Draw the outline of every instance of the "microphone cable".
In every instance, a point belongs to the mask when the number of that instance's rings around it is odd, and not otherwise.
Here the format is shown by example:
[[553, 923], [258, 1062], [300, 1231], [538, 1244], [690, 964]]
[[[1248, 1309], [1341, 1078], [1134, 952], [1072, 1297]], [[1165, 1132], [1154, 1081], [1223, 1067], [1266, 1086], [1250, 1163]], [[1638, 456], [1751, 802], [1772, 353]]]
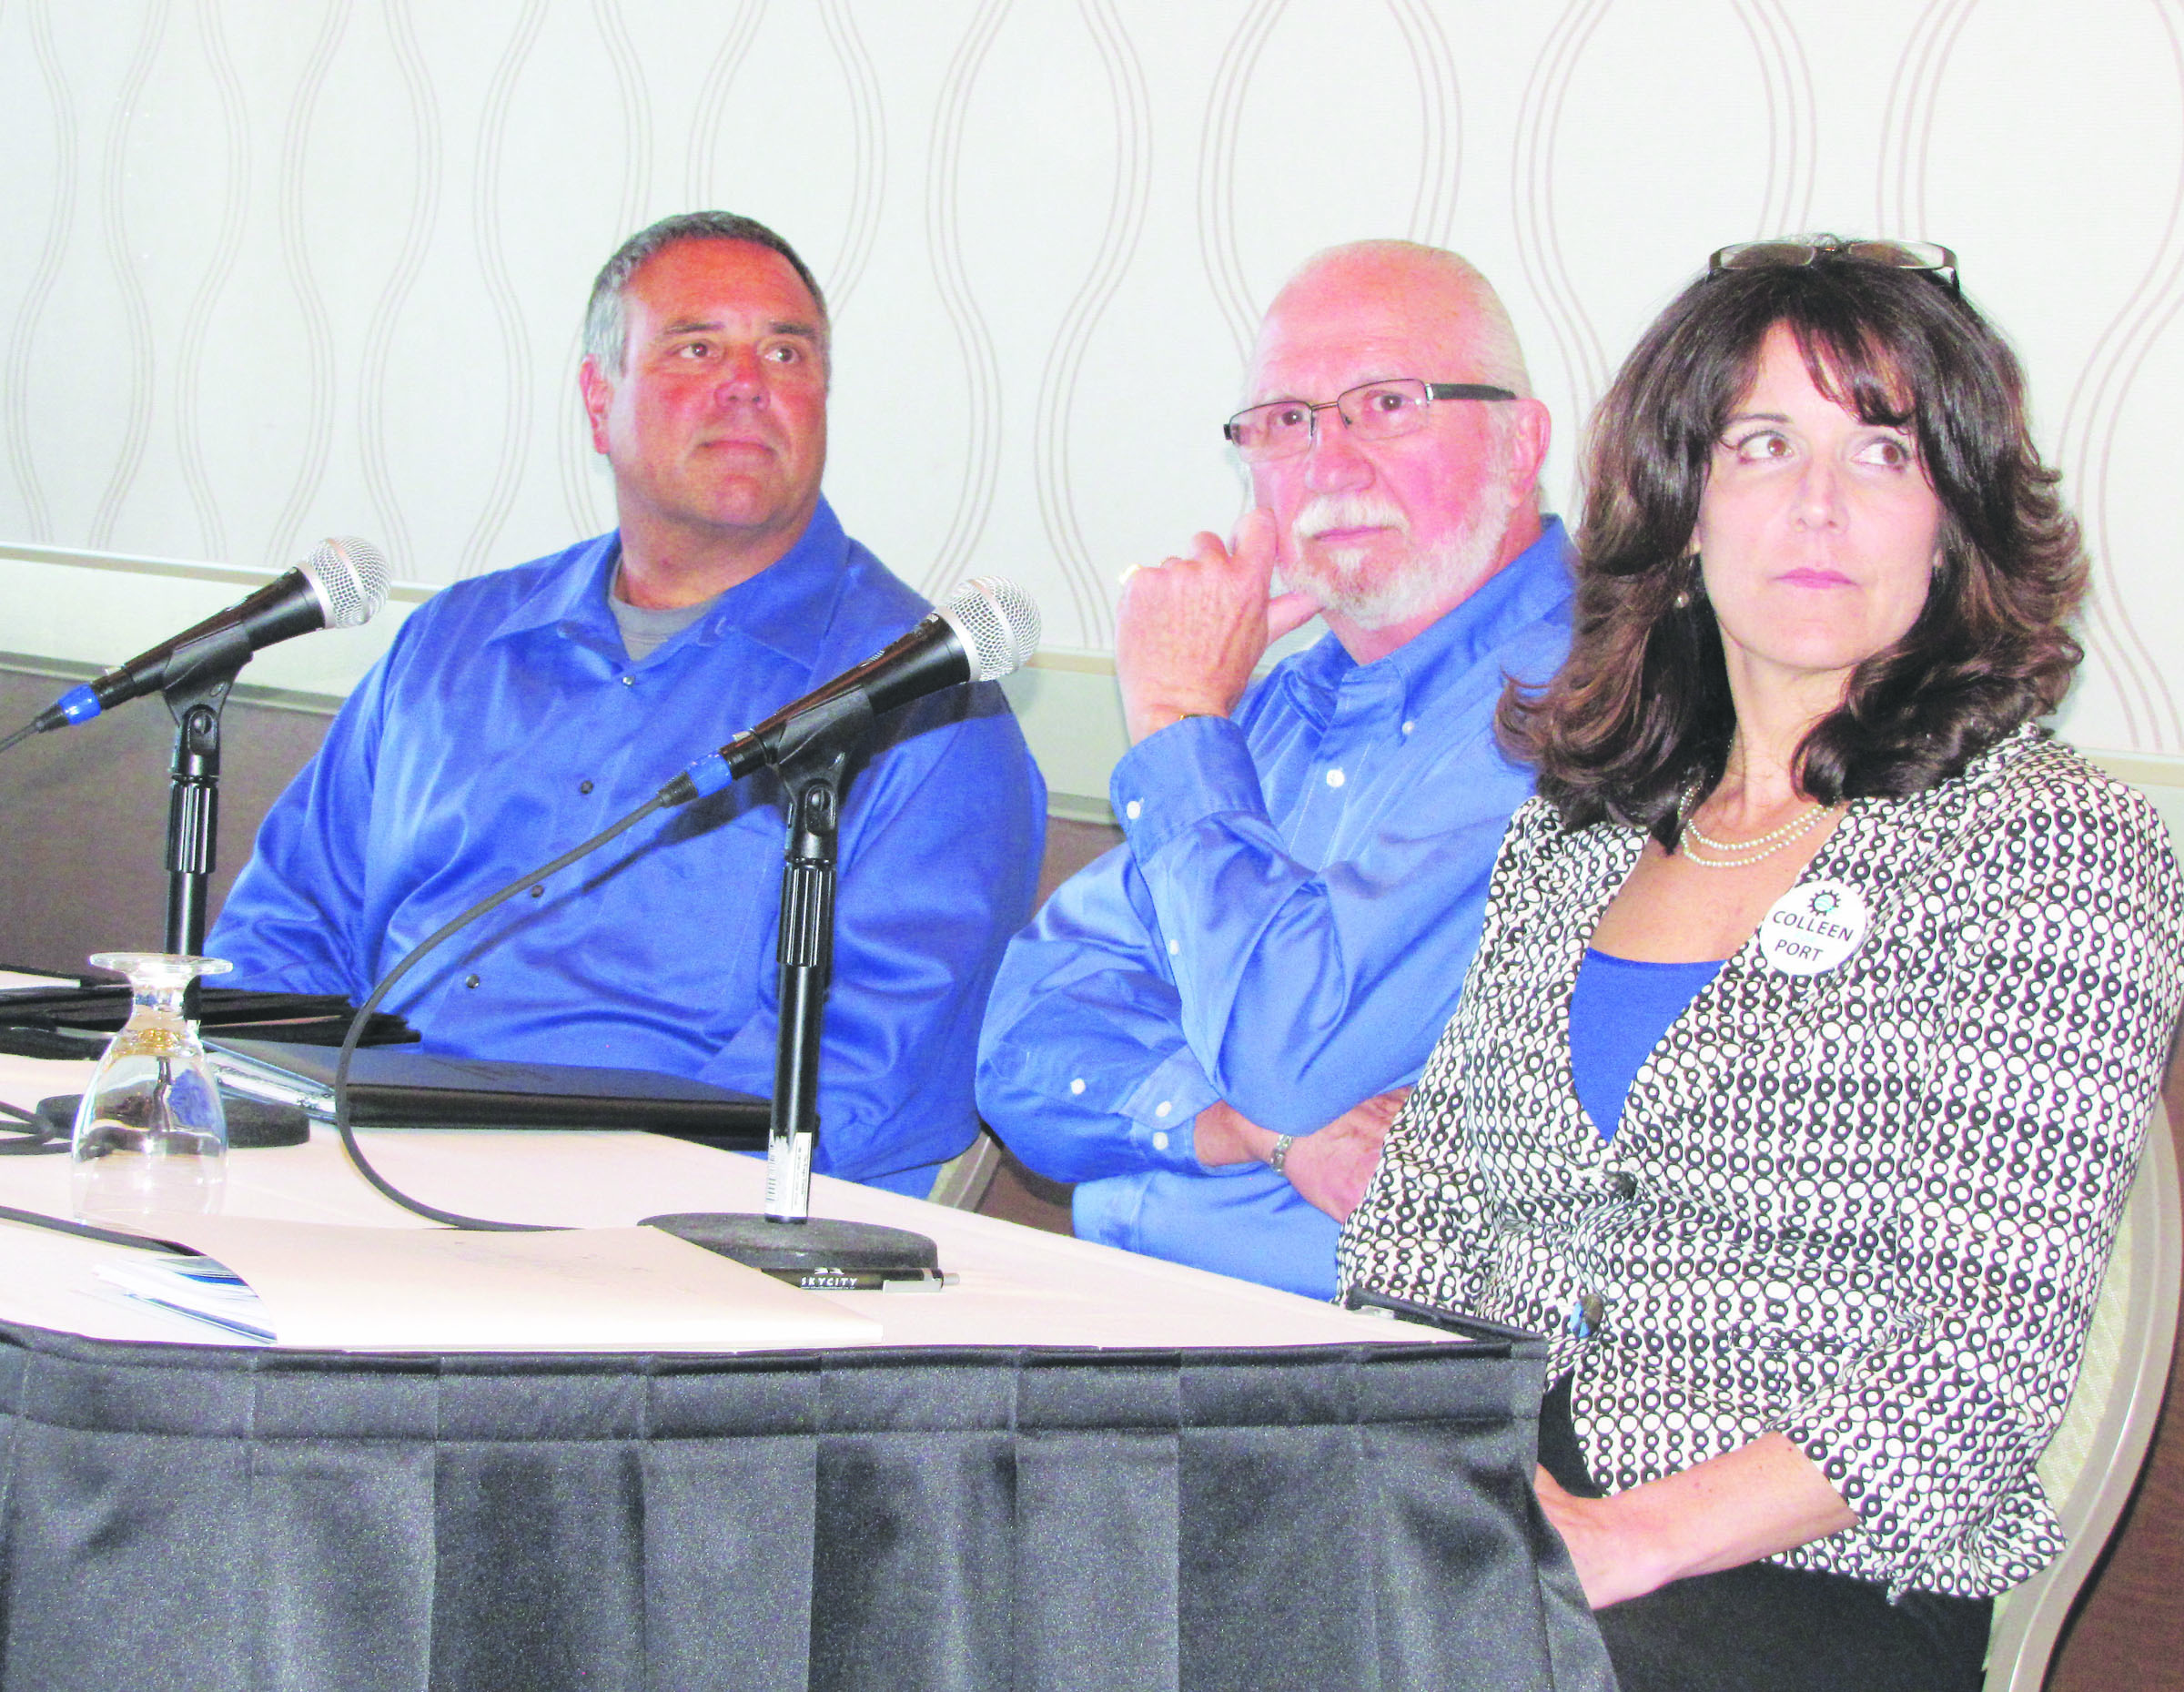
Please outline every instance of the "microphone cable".
[[426, 1219], [454, 1229], [477, 1231], [564, 1231], [562, 1225], [519, 1223], [471, 1217], [430, 1205], [399, 1190], [368, 1161], [356, 1139], [349, 1098], [349, 1077], [354, 1055], [371, 1016], [395, 985], [448, 939], [507, 901], [617, 838], [656, 812], [688, 801], [677, 787], [685, 778], [679, 776], [646, 802], [602, 831], [478, 901], [411, 948], [370, 992], [352, 1019], [336, 1060], [332, 1087], [334, 1124], [349, 1163], [369, 1185], [395, 1204]]
[[[370, 1017], [394, 986], [447, 939], [510, 899], [609, 843], [656, 812], [711, 795], [763, 764], [774, 763], [795, 744], [840, 732], [845, 724], [869, 725], [876, 707], [887, 710], [943, 686], [990, 682], [1018, 669], [1037, 647], [1041, 625], [1036, 605], [1016, 584], [997, 577], [973, 578], [883, 652], [685, 767], [642, 805], [602, 832], [479, 901], [414, 947], [372, 990], [356, 1014], [339, 1049], [332, 1083], [334, 1124], [350, 1165], [383, 1197], [421, 1217], [460, 1230], [500, 1231], [554, 1231], [559, 1225], [515, 1223], [466, 1216], [410, 1199], [370, 1165], [355, 1138], [349, 1097], [349, 1077], [355, 1053]], [[934, 648], [918, 646], [920, 633], [934, 625], [954, 639], [966, 674], [944, 679], [931, 665]], [[864, 687], [893, 689], [892, 696], [876, 701], [866, 696]]]

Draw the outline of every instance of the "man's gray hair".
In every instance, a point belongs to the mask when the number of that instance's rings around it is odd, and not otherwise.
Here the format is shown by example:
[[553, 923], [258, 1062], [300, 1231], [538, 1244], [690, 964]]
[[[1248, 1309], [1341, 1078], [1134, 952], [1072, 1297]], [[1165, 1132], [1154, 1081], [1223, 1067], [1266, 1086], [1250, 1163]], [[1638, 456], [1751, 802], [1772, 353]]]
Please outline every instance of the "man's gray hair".
[[829, 326], [824, 295], [810, 269], [784, 238], [755, 219], [724, 211], [710, 210], [679, 214], [660, 220], [629, 238], [606, 262], [592, 284], [584, 320], [582, 350], [603, 373], [619, 378], [625, 367], [627, 330], [624, 294], [631, 279], [643, 263], [665, 248], [691, 239], [742, 241], [763, 247], [784, 257], [808, 290], [817, 309], [823, 337]]

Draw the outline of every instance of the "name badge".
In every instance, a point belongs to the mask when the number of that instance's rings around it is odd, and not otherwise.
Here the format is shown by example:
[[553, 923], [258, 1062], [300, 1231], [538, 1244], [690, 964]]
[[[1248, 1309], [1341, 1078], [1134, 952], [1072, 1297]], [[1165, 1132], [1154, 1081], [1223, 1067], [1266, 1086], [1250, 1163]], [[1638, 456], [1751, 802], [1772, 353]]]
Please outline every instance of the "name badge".
[[1853, 886], [1839, 880], [1824, 880], [1796, 886], [1771, 908], [1759, 926], [1758, 937], [1763, 954], [1774, 967], [1792, 975], [1811, 976], [1829, 972], [1845, 963], [1862, 945], [1870, 928], [1871, 917], [1862, 895]]

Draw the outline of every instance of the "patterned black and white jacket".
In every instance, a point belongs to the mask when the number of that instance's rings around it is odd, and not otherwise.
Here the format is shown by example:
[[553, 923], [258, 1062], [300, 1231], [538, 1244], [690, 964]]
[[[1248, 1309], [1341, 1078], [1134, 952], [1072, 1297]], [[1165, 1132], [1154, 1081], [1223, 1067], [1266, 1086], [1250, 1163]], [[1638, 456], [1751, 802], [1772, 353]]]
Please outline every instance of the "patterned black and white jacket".
[[1643, 849], [1641, 831], [1605, 824], [1570, 833], [1539, 799], [1518, 812], [1500, 850], [1481, 938], [1461, 999], [1340, 1242], [1343, 1281], [1552, 1335], [1553, 1374], [1572, 1370], [1575, 1428], [1594, 1479], [1613, 1492], [1673, 1472], [1780, 1430], [1817, 1464], [1858, 1516], [1857, 1525], [1775, 1559], [1922, 1591], [1977, 1597], [2003, 1590], [2044, 1566], [2064, 1542], [2033, 1469], [2065, 1406], [2184, 989], [2184, 890], [2167, 832], [2144, 798], [2027, 726], [1925, 795], [1853, 803], [1800, 883], [1845, 882], [1863, 895], [1872, 924], [1850, 958], [1825, 974], [1788, 975], [1747, 942], [1666, 1033], [1634, 1079], [1613, 1143], [1605, 1145], [1573, 1093], [1567, 1028], [1572, 989], [1588, 937]]

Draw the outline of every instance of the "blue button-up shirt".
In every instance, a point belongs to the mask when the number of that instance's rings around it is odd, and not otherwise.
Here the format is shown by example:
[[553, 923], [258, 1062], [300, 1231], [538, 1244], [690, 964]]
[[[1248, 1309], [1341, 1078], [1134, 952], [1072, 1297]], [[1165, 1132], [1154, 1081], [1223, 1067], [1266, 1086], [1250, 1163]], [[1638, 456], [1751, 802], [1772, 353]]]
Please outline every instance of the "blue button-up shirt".
[[1480, 929], [1490, 870], [1508, 817], [1532, 791], [1531, 772], [1506, 760], [1492, 739], [1491, 716], [1507, 675], [1543, 682], [1567, 649], [1572, 585], [1562, 527], [1551, 520], [1539, 540], [1446, 616], [1391, 654], [1360, 667], [1331, 635], [1275, 668], [1229, 719], [1188, 718], [1140, 743], [1116, 767], [1110, 793], [1127, 841], [1060, 888], [1004, 959], [982, 1037], [978, 1099], [983, 1115], [1034, 1170], [1077, 1185], [1073, 1212], [1080, 1236], [1319, 1296], [1332, 1295], [1338, 1224], [1258, 1162], [1208, 1170], [1194, 1156], [1193, 1119], [1218, 1099], [1275, 1131], [1310, 1133], [1367, 1098], [1416, 1079], [1455, 1005]]
[[[796, 546], [638, 664], [629, 660], [606, 598], [621, 550], [612, 533], [534, 563], [451, 585], [410, 616], [387, 655], [343, 705], [319, 753], [270, 812], [207, 945], [235, 964], [238, 986], [362, 995], [414, 945], [477, 899], [631, 811], [693, 759], [885, 644], [928, 609], [822, 506]], [[979, 1017], [1004, 942], [1029, 912], [1042, 845], [1045, 790], [996, 686], [949, 689], [881, 720], [871, 755], [849, 785], [843, 816], [833, 990], [825, 1013], [817, 1169], [918, 1193], [976, 1131], [970, 1088]], [[775, 932], [785, 826], [777, 783], [764, 774], [654, 819], [473, 925], [398, 987], [389, 1004], [423, 1029], [429, 1048], [467, 1055], [620, 1066], [678, 1074], [768, 1096], [773, 1089], [776, 1019]]]

